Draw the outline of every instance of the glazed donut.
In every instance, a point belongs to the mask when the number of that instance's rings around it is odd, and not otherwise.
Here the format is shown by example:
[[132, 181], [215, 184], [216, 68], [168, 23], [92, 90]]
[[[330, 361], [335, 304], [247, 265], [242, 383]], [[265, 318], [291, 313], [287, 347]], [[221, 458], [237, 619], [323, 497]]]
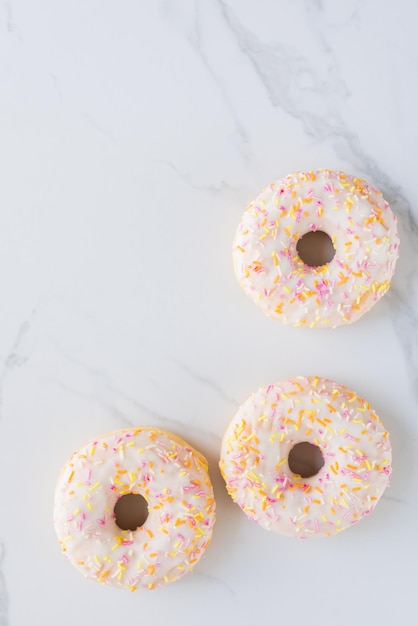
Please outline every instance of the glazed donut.
[[[54, 525], [63, 551], [69, 560], [87, 577], [102, 583], [134, 590], [141, 588], [151, 589], [176, 580], [192, 569], [202, 556], [210, 541], [215, 517], [215, 504], [206, 459], [184, 441], [171, 433], [155, 428], [130, 428], [104, 435], [85, 445], [73, 454], [62, 470], [56, 489], [54, 507]], [[119, 499], [125, 494], [141, 494], [148, 503], [148, 519], [134, 531], [121, 529], [116, 525], [114, 509]]]
[[[258, 389], [240, 408], [226, 429], [221, 448], [220, 467], [228, 492], [249, 518], [265, 528], [290, 536], [302, 538], [333, 535], [354, 524], [372, 511], [388, 484], [391, 467], [391, 449], [387, 431], [367, 402], [345, 387], [330, 380], [317, 377], [299, 377]], [[289, 454], [301, 443], [315, 447], [315, 451], [322, 456], [319, 473], [303, 478], [289, 468]]]
[[[398, 256], [399, 241], [396, 218], [380, 192], [365, 181], [338, 171], [321, 169], [317, 171], [297, 172], [268, 186], [247, 208], [237, 230], [233, 250], [235, 273], [242, 288], [266, 314], [287, 324], [312, 327], [333, 327], [356, 321], [376, 303], [388, 290]], [[330, 236], [335, 253], [330, 263], [312, 267], [306, 264], [299, 256], [297, 246], [303, 236], [316, 230]]]

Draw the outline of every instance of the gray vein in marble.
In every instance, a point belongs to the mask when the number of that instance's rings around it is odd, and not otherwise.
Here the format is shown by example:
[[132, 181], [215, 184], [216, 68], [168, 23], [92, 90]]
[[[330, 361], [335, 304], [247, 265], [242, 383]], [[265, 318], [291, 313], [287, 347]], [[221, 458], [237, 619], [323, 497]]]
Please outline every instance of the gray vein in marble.
[[87, 122], [101, 135], [112, 142], [117, 142], [117, 137], [110, 131], [102, 126], [98, 123], [87, 113], [82, 113], [82, 115]]
[[[54, 347], [54, 348], [61, 356], [64, 360], [78, 368], [83, 370], [88, 373], [91, 377], [96, 379], [99, 385], [109, 390], [118, 392], [120, 391], [113, 386], [112, 380], [108, 372], [103, 369], [91, 365], [73, 355], [68, 353], [57, 341], [53, 340], [49, 337], [50, 342]], [[154, 388], [159, 389], [161, 388], [157, 381], [152, 378], [147, 374], [146, 378], [148, 383], [152, 384]], [[144, 375], [142, 372], [141, 374], [142, 378]]]
[[168, 167], [173, 171], [190, 187], [195, 190], [200, 191], [209, 192], [216, 195], [225, 192], [238, 193], [242, 192], [243, 188], [233, 186], [228, 183], [224, 180], [222, 180], [217, 184], [203, 185], [199, 185], [195, 183], [189, 175], [179, 170], [172, 162], [165, 160], [158, 159], [153, 161], [162, 164]]
[[[198, 0], [195, 0], [194, 27], [193, 31], [189, 35], [188, 40], [191, 45], [201, 60], [204, 66], [212, 79], [217, 86], [225, 105], [233, 120], [239, 137], [243, 146], [248, 145], [249, 139], [246, 129], [239, 120], [236, 112], [226, 91], [223, 83], [209, 62], [208, 59], [203, 50], [202, 42], [201, 23], [201, 18], [200, 13], [202, 5]], [[248, 153], [246, 156], [248, 160]]]
[[229, 584], [217, 577], [204, 573], [195, 570], [193, 573], [194, 576], [202, 579], [206, 582], [211, 583], [215, 585], [220, 589], [226, 592], [227, 594], [233, 602], [233, 603], [237, 603], [238, 598], [236, 592]]
[[[194, 5], [193, 26], [188, 31], [186, 35], [186, 39], [219, 91], [220, 96], [228, 113], [232, 120], [239, 143], [238, 148], [239, 154], [247, 165], [254, 168], [254, 158], [250, 151], [251, 149], [248, 134], [244, 126], [241, 122], [225, 87], [224, 83], [215, 69], [210, 62], [205, 52], [203, 47], [201, 23], [202, 23], [201, 12], [203, 4], [197, 0], [195, 0]], [[167, 3], [163, 2], [164, 12], [164, 17], [170, 20], [175, 11], [175, 5], [172, 3]]]
[[35, 308], [31, 316], [20, 324], [17, 332], [10, 349], [3, 361], [0, 373], [0, 418], [3, 401], [3, 389], [6, 378], [12, 373], [14, 369], [21, 367], [26, 363], [30, 356], [30, 354], [26, 348], [25, 350], [25, 340], [31, 328], [32, 320], [36, 312]]
[[[361, 7], [364, 3], [364, 0], [350, 0], [350, 2], [345, 4], [343, 7], [339, 7], [339, 16], [343, 15], [343, 24], [344, 26], [350, 23], [359, 21]], [[323, 0], [303, 0], [306, 12], [311, 15], [315, 14], [322, 19], [326, 10]], [[332, 27], [334, 28], [339, 25], [334, 22]]]
[[329, 69], [326, 78], [321, 78], [315, 66], [295, 49], [276, 42], [266, 44], [241, 25], [238, 19], [224, 0], [217, 0], [224, 20], [234, 37], [239, 48], [251, 64], [272, 106], [282, 110], [301, 123], [306, 134], [315, 141], [331, 141], [336, 153], [354, 168], [359, 169], [380, 188], [398, 216], [401, 238], [401, 254], [408, 258], [409, 272], [404, 276], [396, 275], [388, 297], [394, 311], [394, 328], [404, 352], [407, 367], [410, 372], [414, 392], [418, 397], [418, 224], [412, 212], [410, 203], [402, 190], [365, 150], [358, 135], [350, 129], [342, 116], [341, 109], [349, 93], [342, 76], [331, 47], [322, 34], [318, 21], [321, 17], [321, 4], [317, 4], [317, 11], [310, 11], [309, 28], [315, 33]]
[[31, 325], [29, 320], [26, 320], [21, 323], [11, 348], [7, 356], [4, 361], [4, 368], [2, 376], [4, 377], [17, 367], [21, 367], [26, 362], [30, 355], [21, 353], [21, 347], [27, 334], [30, 330]]
[[2, 569], [3, 562], [5, 554], [5, 548], [2, 542], [0, 545], [0, 626], [8, 626], [9, 622], [8, 618], [9, 612], [9, 601], [6, 583], [4, 575]]
[[311, 5], [317, 10], [323, 10], [323, 0], [310, 0]]
[[15, 33], [17, 31], [17, 27], [14, 21], [13, 16], [13, 4], [12, 0], [3, 0], [1, 4], [3, 8], [6, 15], [6, 27], [9, 34]]
[[397, 497], [384, 495], [382, 496], [382, 500], [383, 500], [403, 505], [408, 506], [408, 503], [401, 499]]
[[238, 46], [242, 53], [247, 57], [266, 92], [268, 98], [274, 107], [279, 107], [294, 118], [299, 120], [303, 123], [306, 133], [318, 139], [327, 139], [340, 130], [340, 119], [328, 106], [331, 101], [337, 97], [347, 97], [347, 88], [341, 79], [336, 81], [334, 76], [328, 81], [320, 78], [308, 60], [296, 50], [278, 42], [267, 44], [257, 39], [253, 33], [242, 27], [235, 16], [223, 0], [218, 1], [225, 21], [235, 37]]
[[[84, 362], [73, 355], [71, 355], [56, 342], [51, 340], [51, 342], [58, 353], [68, 362], [83, 370], [98, 381], [99, 384], [111, 393], [118, 395], [133, 404], [137, 403], [138, 401], [113, 385], [111, 378], [107, 372]], [[207, 387], [214, 392], [225, 401], [237, 408], [240, 403], [225, 392], [223, 388], [215, 381], [201, 374], [176, 357], [163, 355], [166, 359], [184, 372], [195, 381]], [[147, 381], [152, 384], [155, 389], [161, 390], [161, 385], [155, 380], [147, 375]], [[154, 414], [159, 419], [168, 419], [160, 415]], [[149, 414], [150, 409], [145, 407]], [[145, 340], [143, 337], [142, 341], [145, 345]]]
[[19, 325], [15, 336], [11, 343], [11, 346], [2, 362], [0, 364], [0, 415], [1, 413], [3, 385], [5, 381], [12, 373], [16, 369], [23, 367], [29, 359], [31, 355], [30, 345], [29, 347], [27, 340], [32, 333], [33, 327], [36, 319], [40, 314], [49, 302], [51, 296], [51, 292], [45, 292], [40, 295], [31, 312]]
[[[174, 418], [169, 417], [153, 409], [135, 398], [134, 398], [122, 391], [110, 386], [109, 389], [112, 393], [131, 404], [138, 412], [143, 413], [155, 420], [170, 427], [176, 426], [182, 429], [186, 428], [205, 435], [218, 443], [220, 439], [216, 434], [210, 432], [194, 426], [190, 424]], [[130, 426], [136, 426], [138, 422], [134, 421], [130, 421]]]
[[[216, 434], [201, 428], [197, 427], [190, 423], [166, 416], [156, 411], [150, 407], [133, 398], [121, 391], [109, 388], [108, 391], [110, 391], [116, 396], [116, 400], [121, 399], [126, 401], [132, 405], [135, 410], [146, 416], [147, 419], [155, 420], [162, 427], [172, 430], [177, 428], [179, 433], [183, 432], [186, 428], [190, 433], [195, 433], [206, 438], [218, 447], [220, 442], [220, 437]], [[110, 416], [118, 421], [122, 427], [137, 427], [140, 425], [138, 421], [127, 416], [126, 412], [115, 406], [113, 402], [105, 400], [100, 393], [89, 393], [75, 388], [54, 377], [44, 377], [43, 380], [46, 384], [53, 384], [72, 396], [78, 397], [93, 403], [101, 409], [107, 412]]]
[[240, 403], [236, 400], [230, 396], [222, 389], [218, 383], [205, 376], [202, 375], [195, 370], [191, 368], [187, 365], [176, 358], [172, 357], [170, 360], [174, 363], [183, 371], [187, 374], [194, 380], [198, 382], [212, 390], [224, 400], [230, 404], [234, 405], [234, 407], [238, 408]]

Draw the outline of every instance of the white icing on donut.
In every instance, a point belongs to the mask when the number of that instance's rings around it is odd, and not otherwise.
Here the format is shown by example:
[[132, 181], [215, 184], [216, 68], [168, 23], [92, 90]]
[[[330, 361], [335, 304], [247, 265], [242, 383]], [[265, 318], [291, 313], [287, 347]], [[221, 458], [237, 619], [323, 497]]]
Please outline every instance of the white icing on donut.
[[[243, 404], [228, 426], [222, 442], [220, 467], [228, 492], [249, 518], [269, 530], [296, 537], [327, 536], [341, 531], [371, 512], [388, 484], [391, 467], [391, 449], [387, 431], [367, 402], [345, 387], [330, 380], [314, 377], [298, 377], [260, 389]], [[314, 477], [303, 478], [291, 472], [288, 462], [289, 451], [297, 444], [306, 441], [320, 447], [325, 464]]]
[[[265, 313], [285, 323], [295, 325], [332, 327], [356, 321], [376, 303], [388, 290], [398, 256], [399, 241], [396, 218], [380, 192], [365, 181], [337, 171], [319, 170], [314, 172], [298, 172], [267, 186], [247, 208], [237, 230], [233, 251], [236, 276], [244, 290]], [[328, 264], [311, 268], [300, 259], [296, 247], [300, 238], [309, 231], [323, 231], [330, 236], [336, 252], [334, 258]]]
[[[54, 508], [54, 523], [62, 549], [71, 562], [88, 577], [103, 583], [134, 590], [139, 587], [152, 588], [176, 580], [192, 568], [201, 557], [210, 541], [215, 517], [215, 503], [205, 458], [185, 442], [171, 433], [153, 428], [132, 428], [104, 435], [87, 444], [74, 453], [63, 469], [56, 488]], [[115, 523], [114, 507], [119, 497], [129, 493], [140, 493], [147, 501], [149, 514], [144, 524], [135, 531], [121, 530]]]

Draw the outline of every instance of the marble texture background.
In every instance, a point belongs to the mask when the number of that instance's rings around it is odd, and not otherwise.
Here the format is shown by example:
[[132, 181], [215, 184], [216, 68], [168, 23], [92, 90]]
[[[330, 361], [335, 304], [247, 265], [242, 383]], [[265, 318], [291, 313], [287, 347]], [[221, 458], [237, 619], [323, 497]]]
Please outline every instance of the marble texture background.
[[[414, 0], [258, 0], [62, 0], [0, 0], [0, 480], [0, 626], [98, 624], [244, 624], [291, 621], [296, 624], [391, 624], [393, 619], [410, 621], [415, 606], [417, 538], [418, 262], [418, 121], [418, 45], [416, 35], [418, 7]], [[238, 405], [258, 386], [301, 373], [328, 376], [351, 387], [370, 401], [391, 433], [394, 467], [391, 485], [373, 515], [333, 539], [302, 542], [270, 534], [248, 521], [227, 496], [217, 466], [220, 437]], [[133, 424], [162, 425], [190, 441], [209, 458], [219, 512], [212, 545], [193, 573], [165, 589], [131, 594], [85, 581], [60, 554], [51, 521], [54, 484], [61, 467], [73, 450], [99, 433]], [[391, 292], [354, 326], [329, 331], [288, 328], [263, 316], [244, 294], [232, 275], [231, 242], [242, 210], [264, 185], [292, 171], [318, 167], [340, 168], [369, 179], [383, 191], [399, 218], [401, 254]]]

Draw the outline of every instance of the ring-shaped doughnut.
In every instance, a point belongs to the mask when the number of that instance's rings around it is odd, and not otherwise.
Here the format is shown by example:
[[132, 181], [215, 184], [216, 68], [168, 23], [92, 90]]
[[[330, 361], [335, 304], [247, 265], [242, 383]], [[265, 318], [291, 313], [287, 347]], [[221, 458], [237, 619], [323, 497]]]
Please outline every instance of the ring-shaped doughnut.
[[[220, 467], [228, 492], [249, 518], [266, 528], [290, 536], [303, 538], [332, 535], [357, 522], [372, 511], [387, 486], [391, 469], [391, 448], [387, 431], [368, 403], [346, 387], [330, 380], [317, 377], [298, 377], [259, 389], [244, 402], [226, 429], [221, 448]], [[323, 466], [316, 475], [304, 479], [289, 468], [289, 453], [301, 442], [307, 442], [319, 448], [323, 458]]]
[[[206, 459], [182, 439], [166, 431], [154, 428], [130, 428], [106, 434], [87, 444], [73, 454], [62, 470], [56, 489], [54, 507], [54, 524], [63, 551], [70, 561], [87, 577], [102, 583], [134, 590], [140, 587], [150, 589], [176, 580], [192, 569], [202, 556], [210, 541], [215, 517], [215, 504]], [[143, 495], [148, 505], [148, 517], [143, 525], [133, 531], [120, 529], [115, 522], [114, 507], [120, 497], [130, 493]]]
[[[381, 193], [366, 181], [338, 171], [324, 170], [294, 173], [266, 187], [247, 208], [238, 227], [233, 248], [235, 273], [242, 288], [266, 314], [287, 324], [312, 327], [333, 327], [356, 321], [376, 303], [388, 290], [398, 256], [399, 241], [396, 218]], [[336, 253], [329, 263], [314, 267], [307, 265], [299, 256], [297, 246], [303, 235], [320, 230], [330, 237]]]

